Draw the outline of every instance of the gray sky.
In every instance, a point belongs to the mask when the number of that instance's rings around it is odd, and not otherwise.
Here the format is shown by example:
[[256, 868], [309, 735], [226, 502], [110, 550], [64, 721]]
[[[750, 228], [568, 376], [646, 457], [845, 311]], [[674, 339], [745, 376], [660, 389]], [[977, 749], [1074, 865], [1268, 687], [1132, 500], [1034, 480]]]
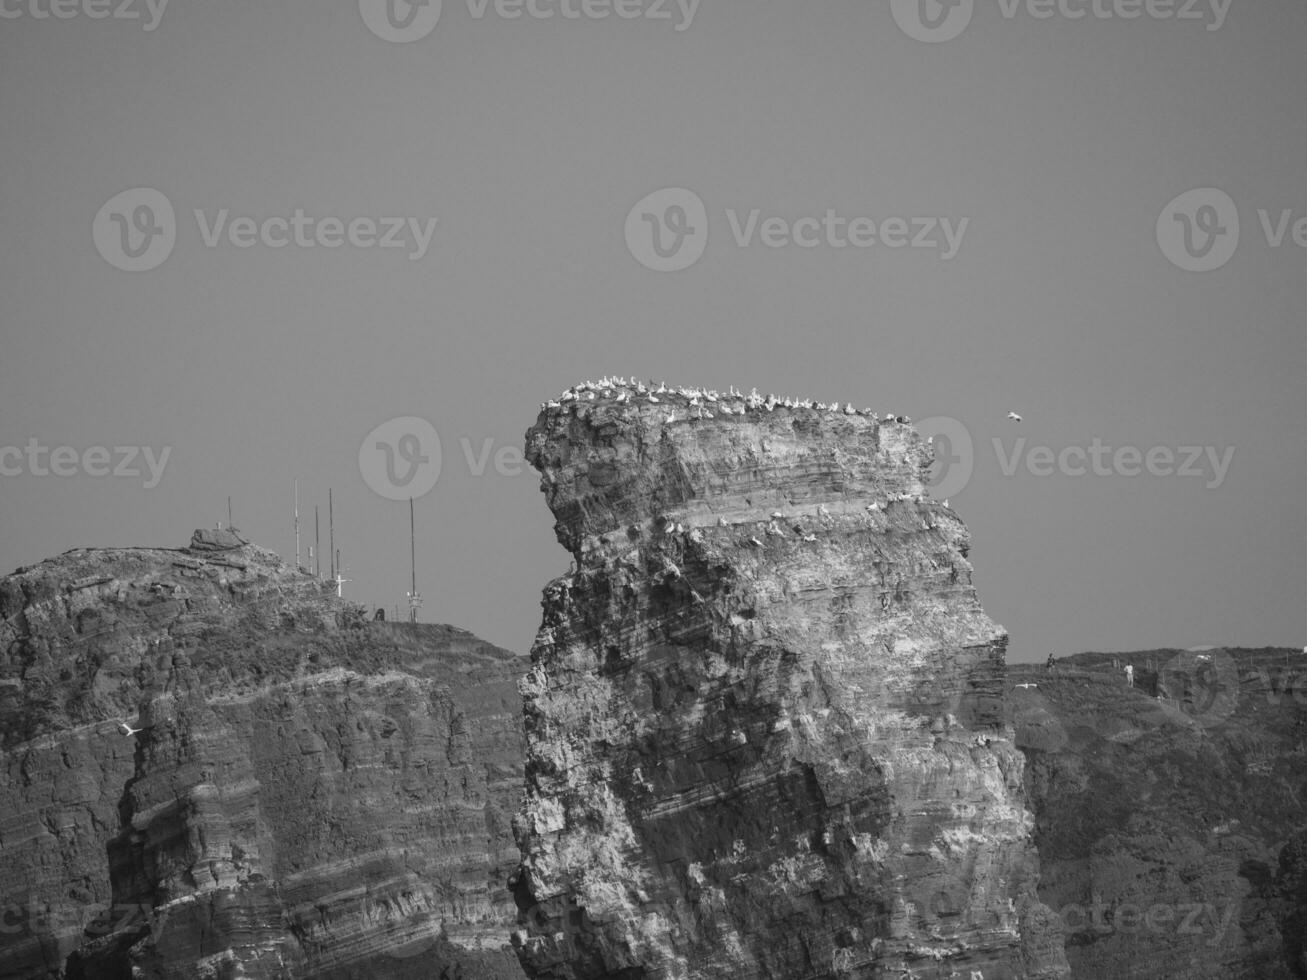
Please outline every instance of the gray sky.
[[[304, 544], [332, 486], [349, 597], [401, 605], [408, 585], [407, 505], [374, 493], [359, 464], [364, 436], [394, 417], [427, 418], [443, 443], [439, 482], [417, 502], [423, 619], [450, 622], [524, 653], [538, 624], [540, 586], [567, 567], [533, 470], [469, 465], [485, 448], [519, 447], [543, 400], [576, 381], [613, 373], [839, 400], [964, 424], [973, 442], [974, 474], [950, 501], [973, 531], [977, 586], [987, 612], [1011, 632], [1013, 661], [1063, 652], [1202, 644], [1305, 644], [1302, 484], [1307, 477], [1305, 271], [1304, 181], [1307, 7], [1293, 0], [1194, 5], [1205, 20], [1160, 19], [1161, 1], [1128, 21], [1106, 0], [1082, 19], [979, 0], [964, 31], [938, 44], [910, 37], [912, 3], [704, 0], [690, 20], [671, 2], [667, 18], [505, 17], [476, 0], [445, 0], [435, 28], [418, 40], [392, 44], [370, 29], [356, 0], [167, 4], [155, 27], [144, 0], [101, 20], [95, 0], [70, 0], [67, 20], [43, 16], [51, 0], [0, 0], [0, 157], [0, 452], [0, 531], [2, 571], [78, 546], [183, 545], [194, 527], [225, 520], [228, 493], [241, 529], [289, 558], [292, 479], [300, 479]], [[623, 231], [635, 203], [664, 187], [692, 191], [706, 205], [706, 251], [681, 272], [649, 270]], [[103, 459], [60, 464], [74, 476], [36, 475], [24, 447], [171, 447], [160, 479], [111, 449], [108, 468], [141, 469], [142, 476], [93, 476]], [[171, 253], [150, 271], [123, 271], [106, 256], [117, 242], [169, 242], [158, 212], [110, 200], [134, 187], [157, 190], [176, 211]], [[360, 223], [352, 245], [302, 247], [286, 229], [299, 208], [307, 242], [340, 234], [321, 218], [438, 220], [424, 255], [408, 223], [387, 248]], [[794, 230], [814, 247], [764, 245], [762, 221], [825, 217], [870, 219], [885, 242], [837, 248], [814, 221]], [[890, 247], [894, 217], [966, 227], [958, 248]], [[1180, 235], [1188, 219], [1195, 258], [1213, 241], [1220, 268], [1187, 272], [1163, 252], [1158, 226]], [[1093, 444], [1156, 450], [1152, 475], [1100, 456], [1101, 476], [1078, 467]], [[1220, 206], [1164, 214], [1172, 200], [1195, 187], [1224, 190], [1238, 212], [1239, 245]], [[1211, 456], [1167, 476], [1164, 449], [1235, 450], [1220, 478]], [[1035, 446], [1073, 453], [1040, 478]], [[741, 247], [734, 234], [758, 210], [755, 239]], [[631, 12], [659, 13], [654, 0], [623, 0]], [[536, 11], [561, 12], [565, 0], [538, 0]]]

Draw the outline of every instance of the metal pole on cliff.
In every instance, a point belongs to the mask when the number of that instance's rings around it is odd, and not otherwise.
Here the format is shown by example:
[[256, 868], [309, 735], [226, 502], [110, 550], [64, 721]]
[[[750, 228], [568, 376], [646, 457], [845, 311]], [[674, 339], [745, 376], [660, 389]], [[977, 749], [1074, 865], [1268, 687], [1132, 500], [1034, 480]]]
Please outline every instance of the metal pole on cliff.
[[410, 534], [411, 556], [411, 591], [409, 595], [410, 603], [410, 622], [416, 623], [418, 610], [421, 603], [421, 598], [416, 587], [415, 531], [414, 500], [410, 496]]
[[294, 521], [295, 543], [295, 563], [297, 570], [302, 568], [300, 558], [300, 537], [299, 524], [298, 501], [298, 481], [294, 480]]
[[230, 494], [228, 495], [227, 500], [228, 518], [229, 516], [228, 528], [230, 529], [234, 527], [232, 516], [232, 507]]
[[336, 576], [337, 570], [336, 561], [337, 555], [334, 543], [334, 515], [332, 495], [332, 491], [329, 487], [329, 542], [332, 563], [331, 570], [333, 580]]
[[315, 576], [320, 578], [320, 544], [319, 521], [319, 506], [315, 504], [315, 549], [314, 572]]

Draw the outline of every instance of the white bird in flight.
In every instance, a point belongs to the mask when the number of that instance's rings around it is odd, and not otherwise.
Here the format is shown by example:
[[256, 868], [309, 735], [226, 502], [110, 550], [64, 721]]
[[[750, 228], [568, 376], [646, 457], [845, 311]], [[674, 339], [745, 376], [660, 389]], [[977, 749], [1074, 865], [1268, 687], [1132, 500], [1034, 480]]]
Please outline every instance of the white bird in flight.
[[1037, 688], [1039, 684], [1033, 683], [1021, 683], [1014, 686], [1016, 687], [1026, 689], [1033, 688]]
[[129, 737], [143, 730], [144, 729], [138, 728], [134, 729], [125, 723], [119, 723], [119, 727], [123, 730], [123, 734]]
[[1015, 422], [1022, 422], [1023, 420], [1022, 416], [1015, 412], [1010, 411], [1007, 415], [1008, 419]]

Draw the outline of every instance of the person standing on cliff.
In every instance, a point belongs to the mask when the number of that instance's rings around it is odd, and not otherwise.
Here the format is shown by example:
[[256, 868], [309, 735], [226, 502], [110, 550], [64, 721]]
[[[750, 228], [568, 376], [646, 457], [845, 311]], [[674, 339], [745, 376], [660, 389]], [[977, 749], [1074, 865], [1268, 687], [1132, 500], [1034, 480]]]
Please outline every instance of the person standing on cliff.
[[1132, 664], [1127, 664], [1124, 669], [1126, 677], [1127, 685], [1129, 687], [1134, 687], [1134, 668]]
[[1046, 663], [1046, 673], [1052, 673], [1055, 666], [1055, 657], [1051, 652], [1048, 656]]

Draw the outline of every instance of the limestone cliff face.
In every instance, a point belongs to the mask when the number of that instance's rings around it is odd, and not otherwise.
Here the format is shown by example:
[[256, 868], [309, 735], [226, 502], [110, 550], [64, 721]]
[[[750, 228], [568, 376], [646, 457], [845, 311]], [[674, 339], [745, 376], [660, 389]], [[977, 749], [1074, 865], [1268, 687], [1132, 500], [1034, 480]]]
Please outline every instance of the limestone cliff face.
[[524, 857], [515, 887], [525, 926], [514, 938], [529, 976], [556, 978], [985, 978], [1067, 977], [1056, 920], [1037, 900], [1038, 861], [1022, 790], [1023, 762], [1003, 717], [1005, 633], [983, 613], [971, 584], [967, 531], [951, 510], [923, 495], [931, 450], [909, 424], [839, 411], [709, 399], [612, 391], [547, 407], [527, 436], [527, 448], [575, 569], [546, 588], [543, 621], [524, 683], [528, 789], [517, 827]]
[[[1307, 976], [1307, 658], [1299, 650], [1210, 648], [1203, 651], [1157, 650], [1126, 654], [1083, 654], [1060, 661], [1053, 671], [1025, 665], [1013, 668], [1014, 679], [1039, 686], [1016, 689], [1009, 707], [1020, 747], [1027, 756], [1026, 776], [1042, 863], [1040, 895], [1062, 921], [1068, 959], [1076, 977], [1122, 980], [1225, 980], [1232, 977], [1283, 980]], [[1127, 687], [1121, 666], [1134, 665], [1136, 684]]]
[[[441, 977], [491, 980], [522, 976], [506, 938], [516, 912], [504, 880], [518, 860], [509, 825], [520, 798], [520, 660], [454, 628], [367, 622], [358, 606], [336, 599], [329, 586], [230, 536], [203, 533], [185, 550], [75, 551], [0, 579], [0, 873], [0, 975], [9, 978]], [[127, 738], [115, 727], [122, 719], [143, 730]]]

